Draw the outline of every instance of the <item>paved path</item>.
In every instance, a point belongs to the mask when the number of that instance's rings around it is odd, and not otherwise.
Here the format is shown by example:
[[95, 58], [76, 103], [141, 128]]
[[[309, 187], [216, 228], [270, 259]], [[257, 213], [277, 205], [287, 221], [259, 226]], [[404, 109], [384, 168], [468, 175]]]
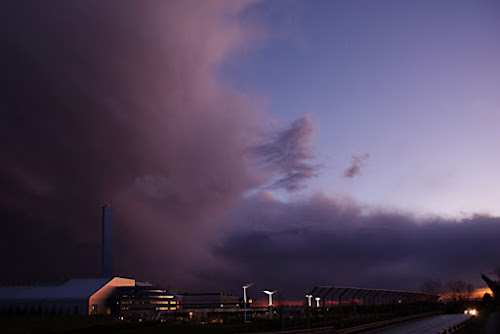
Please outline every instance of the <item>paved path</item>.
[[461, 322], [469, 318], [470, 316], [462, 314], [448, 314], [444, 315], [440, 315], [415, 322], [377, 332], [379, 334], [434, 334], [453, 325]]

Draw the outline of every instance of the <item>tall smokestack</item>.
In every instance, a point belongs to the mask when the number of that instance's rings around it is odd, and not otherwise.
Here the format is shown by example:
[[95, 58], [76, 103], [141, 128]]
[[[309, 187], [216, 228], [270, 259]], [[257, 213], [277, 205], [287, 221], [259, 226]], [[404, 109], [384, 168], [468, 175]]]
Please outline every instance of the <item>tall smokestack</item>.
[[113, 241], [112, 243], [113, 235], [113, 210], [112, 206], [108, 204], [103, 206], [103, 219], [102, 248], [102, 273], [103, 277], [113, 277], [112, 268], [112, 251]]

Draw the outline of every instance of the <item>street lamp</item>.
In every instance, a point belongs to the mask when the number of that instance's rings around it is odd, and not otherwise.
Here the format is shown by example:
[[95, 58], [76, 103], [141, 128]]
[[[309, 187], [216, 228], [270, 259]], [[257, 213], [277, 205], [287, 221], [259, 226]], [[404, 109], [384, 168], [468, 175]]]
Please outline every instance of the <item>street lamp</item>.
[[315, 298], [316, 302], [316, 307], [319, 308], [320, 306], [320, 299], [322, 298], [319, 297], [317, 297]]
[[307, 297], [308, 307], [311, 307], [312, 305], [312, 297], [314, 296], [310, 295], [305, 295], [306, 299]]
[[242, 288], [243, 288], [244, 296], [244, 319], [245, 325], [247, 322], [247, 313], [246, 315], [247, 300], [246, 289], [253, 285], [255, 283], [247, 283], [249, 284], [245, 284]]
[[272, 295], [278, 291], [274, 290], [276, 291], [264, 290], [262, 291], [266, 294], [268, 294], [269, 298], [269, 305], [271, 308], [272, 304]]

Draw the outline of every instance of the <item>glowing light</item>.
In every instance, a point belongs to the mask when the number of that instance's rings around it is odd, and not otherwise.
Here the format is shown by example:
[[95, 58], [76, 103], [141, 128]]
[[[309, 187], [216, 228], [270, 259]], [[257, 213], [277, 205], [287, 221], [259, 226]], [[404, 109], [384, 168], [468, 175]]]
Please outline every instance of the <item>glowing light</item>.
[[489, 287], [484, 287], [476, 289], [472, 293], [471, 298], [483, 298], [484, 294], [487, 293], [491, 296], [493, 296], [493, 293]]
[[311, 307], [312, 305], [312, 297], [314, 296], [310, 295], [305, 295], [305, 296], [307, 299], [308, 303], [308, 307]]
[[268, 294], [269, 298], [269, 305], [267, 306], [272, 306], [272, 295], [277, 292], [277, 290], [273, 291], [268, 290], [264, 290], [262, 291], [266, 294]]
[[466, 309], [464, 312], [464, 314], [474, 316], [476, 316], [478, 312], [477, 311], [476, 309]]

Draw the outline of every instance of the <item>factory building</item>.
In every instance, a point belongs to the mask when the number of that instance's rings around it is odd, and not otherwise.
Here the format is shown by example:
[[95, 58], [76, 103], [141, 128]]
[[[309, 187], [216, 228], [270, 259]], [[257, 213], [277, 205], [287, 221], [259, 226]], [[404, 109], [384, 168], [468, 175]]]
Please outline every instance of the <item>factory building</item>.
[[30, 313], [53, 314], [78, 314], [82, 315], [101, 314], [111, 314], [109, 299], [117, 287], [133, 287], [137, 284], [134, 279], [117, 277], [113, 276], [112, 264], [113, 260], [112, 252], [113, 244], [113, 208], [110, 204], [102, 206], [102, 278], [89, 278], [72, 279], [63, 284], [56, 285], [12, 286], [0, 287], [0, 313]]
[[167, 318], [173, 312], [179, 310], [179, 302], [177, 296], [171, 293], [167, 290], [161, 287], [155, 286], [145, 286], [137, 285], [133, 287], [117, 287], [110, 298], [111, 314], [126, 318], [135, 318], [156, 320], [160, 318]]
[[22, 286], [10, 286], [0, 287], [0, 313], [24, 313], [62, 315], [84, 315], [105, 314], [128, 318], [153, 319], [165, 318], [169, 314], [179, 309], [179, 298], [163, 288], [146, 283], [136, 282], [135, 279], [118, 277], [113, 276], [113, 207], [108, 204], [102, 207], [102, 277], [89, 279], [72, 279], [63, 284], [56, 285]]
[[110, 297], [117, 287], [135, 286], [135, 280], [127, 278], [116, 277], [112, 278], [78, 279], [72, 279], [61, 285], [33, 286], [18, 286], [0, 287], [0, 312], [5, 313], [21, 313], [52, 314], [57, 315], [61, 314], [74, 315], [110, 314], [111, 310], [109, 302]]

